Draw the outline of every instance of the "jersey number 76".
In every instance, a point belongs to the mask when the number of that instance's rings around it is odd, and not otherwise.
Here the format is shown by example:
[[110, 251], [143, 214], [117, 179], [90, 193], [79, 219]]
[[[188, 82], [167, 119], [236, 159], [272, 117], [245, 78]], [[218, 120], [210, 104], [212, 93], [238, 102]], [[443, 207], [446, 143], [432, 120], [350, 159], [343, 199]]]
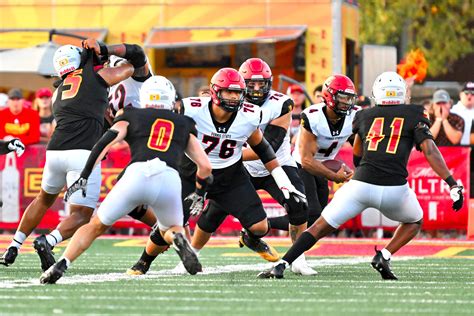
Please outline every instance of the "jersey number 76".
[[[379, 143], [386, 137], [383, 133], [384, 127], [384, 117], [376, 117], [373, 121], [369, 131], [366, 137], [366, 141], [369, 143], [367, 149], [369, 151], [377, 151]], [[391, 154], [395, 154], [397, 150], [401, 135], [404, 123], [404, 118], [394, 117], [390, 125], [391, 131], [390, 137], [385, 151]]]

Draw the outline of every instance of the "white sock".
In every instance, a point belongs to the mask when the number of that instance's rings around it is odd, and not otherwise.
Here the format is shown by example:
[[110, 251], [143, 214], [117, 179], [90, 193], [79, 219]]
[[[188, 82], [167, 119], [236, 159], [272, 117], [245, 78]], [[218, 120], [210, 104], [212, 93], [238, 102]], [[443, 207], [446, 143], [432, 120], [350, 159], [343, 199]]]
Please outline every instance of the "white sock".
[[199, 253], [201, 249], [198, 249], [191, 246], [191, 249], [197, 254], [195, 255], [199, 255]]
[[11, 242], [9, 247], [15, 247], [18, 249], [20, 249], [24, 241], [26, 240], [27, 236], [23, 233], [20, 231], [16, 231], [16, 232], [13, 238], [12, 242]]
[[58, 262], [62, 260], [63, 259], [65, 260], [67, 268], [69, 268], [71, 264], [71, 261], [65, 257], [61, 257], [58, 261]]
[[383, 248], [381, 251], [382, 255], [385, 260], [389, 260], [391, 258], [391, 254], [387, 249]]
[[61, 242], [63, 239], [60, 233], [57, 229], [56, 229], [46, 236], [46, 237], [48, 244], [49, 244], [53, 247], [57, 244]]

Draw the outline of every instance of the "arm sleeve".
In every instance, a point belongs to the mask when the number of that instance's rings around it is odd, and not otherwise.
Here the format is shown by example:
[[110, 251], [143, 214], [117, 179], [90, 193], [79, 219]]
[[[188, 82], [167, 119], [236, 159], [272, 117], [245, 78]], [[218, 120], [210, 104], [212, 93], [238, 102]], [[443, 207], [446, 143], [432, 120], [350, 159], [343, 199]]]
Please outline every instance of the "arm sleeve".
[[268, 125], [265, 130], [264, 133], [264, 137], [268, 142], [275, 152], [278, 150], [283, 143], [286, 135], [287, 134], [287, 130], [282, 127], [274, 125]]
[[8, 153], [11, 151], [8, 148], [8, 142], [0, 140], [0, 155], [3, 155]]

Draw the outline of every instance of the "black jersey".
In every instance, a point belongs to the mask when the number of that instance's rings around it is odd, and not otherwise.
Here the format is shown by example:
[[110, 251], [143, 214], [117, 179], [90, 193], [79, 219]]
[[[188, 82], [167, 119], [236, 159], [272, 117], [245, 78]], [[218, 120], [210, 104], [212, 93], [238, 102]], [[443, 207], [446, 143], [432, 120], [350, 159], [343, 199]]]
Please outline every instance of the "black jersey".
[[167, 163], [167, 165], [177, 170], [187, 146], [190, 134], [196, 135], [195, 123], [191, 118], [174, 113], [168, 110], [151, 108], [141, 109], [130, 107], [124, 108], [123, 114], [115, 118], [114, 123], [121, 121], [126, 121], [130, 123], [127, 129], [127, 134], [124, 140], [130, 145], [131, 155], [131, 159], [130, 164], [135, 162], [151, 160], [157, 158]]
[[103, 133], [104, 115], [106, 109], [108, 105], [108, 86], [104, 79], [94, 70], [94, 53], [91, 49], [86, 51], [86, 59], [83, 66], [67, 75], [56, 90], [56, 96], [53, 105], [53, 113], [56, 120], [57, 124], [47, 148], [49, 150], [61, 150], [82, 149], [91, 150], [95, 143], [99, 140]]
[[428, 116], [423, 107], [416, 105], [383, 105], [360, 111], [356, 114], [353, 123], [353, 133], [359, 135], [363, 143], [363, 153], [361, 161], [355, 172], [353, 179], [377, 185], [402, 185], [406, 183], [407, 171], [407, 163], [414, 144], [418, 146], [423, 140], [433, 138], [429, 130], [430, 123]]

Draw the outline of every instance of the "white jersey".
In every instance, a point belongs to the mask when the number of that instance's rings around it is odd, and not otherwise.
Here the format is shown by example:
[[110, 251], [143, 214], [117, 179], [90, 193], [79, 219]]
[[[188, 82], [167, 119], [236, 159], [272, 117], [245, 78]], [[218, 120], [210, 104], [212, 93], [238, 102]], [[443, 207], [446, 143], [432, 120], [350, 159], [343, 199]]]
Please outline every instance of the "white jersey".
[[321, 161], [333, 159], [337, 154], [343, 145], [352, 134], [352, 122], [358, 109], [353, 109], [350, 114], [345, 116], [340, 123], [335, 126], [329, 124], [328, 119], [324, 113], [326, 105], [325, 103], [320, 103], [311, 106], [303, 111], [301, 115], [301, 124], [300, 131], [298, 132], [293, 156], [298, 163], [301, 164], [301, 157], [298, 149], [299, 147], [301, 128], [304, 128], [309, 131], [317, 137], [318, 149], [314, 156], [315, 159]]
[[[120, 82], [115, 85], [110, 87], [108, 96], [109, 102], [109, 106], [114, 114], [124, 107], [130, 107], [140, 108], [140, 90], [145, 80], [149, 78], [152, 74], [150, 65], [149, 67], [150, 71], [150, 75], [139, 80], [137, 80], [132, 77], [130, 77], [125, 80]], [[115, 56], [111, 56], [110, 60], [111, 66], [116, 66], [118, 62], [122, 61], [123, 59]]]
[[191, 98], [186, 98], [182, 100], [182, 105], [184, 109], [184, 114], [192, 118], [196, 123], [196, 128], [198, 133], [197, 137], [208, 156], [213, 169], [222, 169], [231, 166], [240, 160], [242, 156], [242, 147], [254, 131], [258, 129], [261, 118], [261, 111], [259, 107], [255, 105], [247, 103], [237, 112], [235, 118], [221, 125], [213, 119], [210, 111], [211, 97], [193, 97]]
[[[292, 98], [273, 90], [271, 90], [265, 102], [260, 107], [262, 114], [262, 120], [260, 126], [261, 130], [264, 131], [270, 122], [288, 113], [292, 110], [294, 104]], [[292, 166], [296, 167], [295, 161], [291, 154], [290, 133], [289, 128], [283, 142], [276, 152], [276, 156], [278, 161], [281, 166]], [[267, 176], [270, 174], [261, 161], [262, 160], [244, 161], [245, 167], [252, 177], [262, 177]], [[291, 116], [288, 120], [291, 121]]]

